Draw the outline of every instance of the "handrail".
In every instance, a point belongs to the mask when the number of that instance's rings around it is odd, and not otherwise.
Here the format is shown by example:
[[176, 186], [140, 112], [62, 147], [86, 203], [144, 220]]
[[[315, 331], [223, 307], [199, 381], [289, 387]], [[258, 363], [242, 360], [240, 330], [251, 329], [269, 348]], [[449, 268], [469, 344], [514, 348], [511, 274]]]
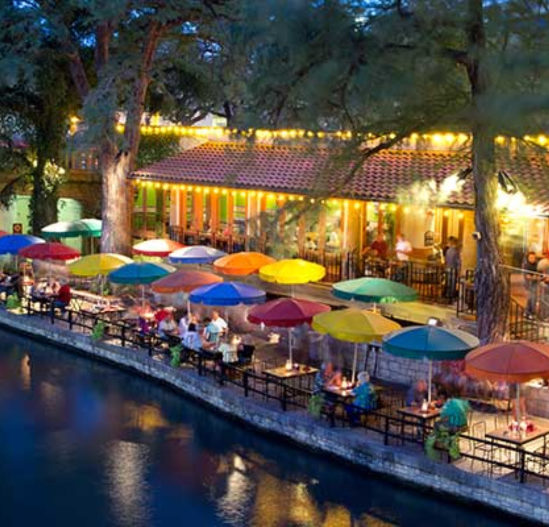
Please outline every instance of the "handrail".
[[[223, 363], [215, 352], [196, 351], [182, 346], [181, 362], [202, 377], [208, 377], [221, 386], [229, 385], [242, 391], [245, 397], [253, 397], [278, 402], [282, 411], [300, 410], [307, 409], [313, 393], [310, 389], [298, 387], [255, 371], [250, 367]], [[423, 426], [413, 417], [394, 415], [392, 406], [386, 405], [376, 410], [366, 410], [339, 399], [325, 399], [319, 415], [332, 427], [340, 426], [362, 428], [365, 432], [378, 434], [385, 445], [395, 442], [401, 445], [408, 444], [424, 449], [426, 436], [433, 431], [433, 427], [428, 425]], [[461, 457], [487, 466], [490, 476], [496, 469], [514, 472], [520, 482], [525, 482], [528, 476], [534, 476], [543, 480], [549, 480], [549, 449], [541, 453], [524, 450], [517, 446], [495, 442], [487, 438], [479, 438], [464, 432], [459, 435], [459, 441], [469, 444], [470, 448], [461, 452]], [[67, 324], [70, 330], [77, 328], [91, 332], [99, 321], [105, 324], [107, 337], [124, 348], [130, 346], [138, 352], [143, 351], [154, 361], [159, 356], [163, 359], [167, 350], [163, 348], [164, 343], [153, 335], [141, 335], [126, 322], [110, 320], [97, 314], [67, 308], [62, 313], [50, 308], [47, 312], [35, 309], [32, 300], [24, 297], [25, 308], [27, 315], [47, 317], [53, 324]], [[479, 446], [486, 452], [498, 449], [500, 457], [476, 455]], [[382, 391], [381, 398], [384, 403], [386, 399]]]

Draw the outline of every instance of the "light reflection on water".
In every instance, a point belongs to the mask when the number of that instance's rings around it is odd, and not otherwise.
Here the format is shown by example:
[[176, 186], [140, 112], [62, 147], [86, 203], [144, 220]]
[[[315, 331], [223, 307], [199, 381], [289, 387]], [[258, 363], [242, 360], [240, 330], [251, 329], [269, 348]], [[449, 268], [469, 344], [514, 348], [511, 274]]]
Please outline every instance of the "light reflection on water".
[[143, 380], [94, 362], [0, 332], [0, 338], [6, 343], [0, 356], [0, 527], [25, 525], [96, 527], [250, 525], [264, 527], [308, 526], [347, 527], [431, 524], [488, 526], [513, 525], [478, 512], [449, 504], [436, 497], [430, 498], [381, 480], [352, 472], [335, 464], [262, 438], [242, 426], [227, 421], [169, 391]]

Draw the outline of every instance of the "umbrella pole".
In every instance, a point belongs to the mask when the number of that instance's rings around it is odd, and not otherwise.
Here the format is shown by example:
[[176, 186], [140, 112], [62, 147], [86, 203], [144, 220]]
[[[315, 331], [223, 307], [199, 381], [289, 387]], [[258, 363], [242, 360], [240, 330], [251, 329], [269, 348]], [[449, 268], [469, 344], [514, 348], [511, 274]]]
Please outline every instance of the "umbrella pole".
[[432, 391], [432, 360], [429, 360], [429, 364], [428, 381], [428, 401], [429, 405], [431, 403]]
[[291, 363], [293, 364], [293, 358], [292, 339], [292, 332], [291, 334], [292, 329], [290, 326], [288, 329], [288, 333], [289, 351], [289, 358]]
[[520, 424], [520, 417], [521, 419], [520, 412], [520, 383], [517, 382], [516, 385], [516, 413], [516, 419]]
[[358, 343], [354, 343], [354, 355], [352, 373], [352, 382], [354, 385], [356, 378], [357, 358], [358, 352]]
[[144, 308], [145, 300], [145, 286], [143, 283], [141, 286], [141, 307]]

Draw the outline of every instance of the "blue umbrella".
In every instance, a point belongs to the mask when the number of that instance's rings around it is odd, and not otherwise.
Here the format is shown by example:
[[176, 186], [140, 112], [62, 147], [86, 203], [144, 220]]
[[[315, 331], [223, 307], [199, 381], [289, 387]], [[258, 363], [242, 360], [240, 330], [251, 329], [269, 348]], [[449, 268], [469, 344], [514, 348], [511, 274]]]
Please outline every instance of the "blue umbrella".
[[44, 243], [43, 239], [31, 235], [15, 234], [7, 235], [0, 237], [0, 254], [8, 254], [17, 255], [20, 249], [24, 248], [31, 245], [39, 243]]
[[199, 287], [190, 293], [189, 300], [194, 303], [199, 303], [210, 306], [235, 306], [241, 304], [248, 305], [262, 303], [266, 300], [266, 293], [252, 286], [239, 282], [219, 282]]
[[142, 285], [151, 283], [169, 274], [175, 270], [171, 267], [167, 265], [148, 262], [133, 262], [122, 266], [109, 273], [108, 277], [111, 282], [119, 284], [129, 284]]
[[182, 248], [170, 253], [168, 258], [171, 263], [192, 264], [206, 264], [211, 263], [217, 259], [226, 255], [226, 253], [211, 247], [205, 246], [197, 245]]
[[453, 360], [462, 360], [468, 352], [480, 345], [479, 341], [475, 336], [460, 330], [451, 329], [430, 325], [412, 326], [386, 334], [383, 338], [383, 350], [396, 356], [412, 359], [429, 359], [429, 390], [428, 397], [430, 403], [431, 395], [432, 361]]

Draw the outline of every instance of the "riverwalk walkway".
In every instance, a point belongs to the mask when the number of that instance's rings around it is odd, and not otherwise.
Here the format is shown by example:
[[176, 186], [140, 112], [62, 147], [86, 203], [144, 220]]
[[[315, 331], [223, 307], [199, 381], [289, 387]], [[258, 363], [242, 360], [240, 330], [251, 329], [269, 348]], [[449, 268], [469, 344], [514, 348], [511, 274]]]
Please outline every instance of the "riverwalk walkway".
[[[545, 471], [535, 472], [547, 458], [533, 454], [521, 454], [517, 449], [500, 446], [485, 455], [490, 443], [474, 436], [463, 435], [460, 440], [463, 458], [453, 463], [433, 461], [425, 456], [417, 424], [397, 417], [390, 412], [370, 412], [357, 428], [348, 428], [340, 415], [323, 414], [321, 418], [314, 418], [306, 411], [308, 392], [295, 389], [287, 390], [282, 383], [270, 382], [254, 372], [223, 367], [191, 356], [180, 367], [172, 367], [170, 356], [156, 347], [151, 355], [129, 339], [122, 341], [120, 335], [94, 340], [90, 335], [91, 328], [75, 327], [71, 330], [67, 319], [62, 317], [51, 320], [47, 317], [41, 319], [35, 315], [15, 314], [0, 309], [0, 325], [12, 331], [17, 331], [126, 368], [165, 384], [261, 431], [283, 437], [302, 446], [365, 468], [398, 478], [409, 483], [500, 509], [526, 519], [549, 523], [549, 496], [540, 480], [546, 481]], [[488, 428], [498, 425], [497, 418], [476, 411], [471, 417], [474, 422], [483, 420]], [[519, 456], [525, 466], [519, 474], [513, 456]]]

